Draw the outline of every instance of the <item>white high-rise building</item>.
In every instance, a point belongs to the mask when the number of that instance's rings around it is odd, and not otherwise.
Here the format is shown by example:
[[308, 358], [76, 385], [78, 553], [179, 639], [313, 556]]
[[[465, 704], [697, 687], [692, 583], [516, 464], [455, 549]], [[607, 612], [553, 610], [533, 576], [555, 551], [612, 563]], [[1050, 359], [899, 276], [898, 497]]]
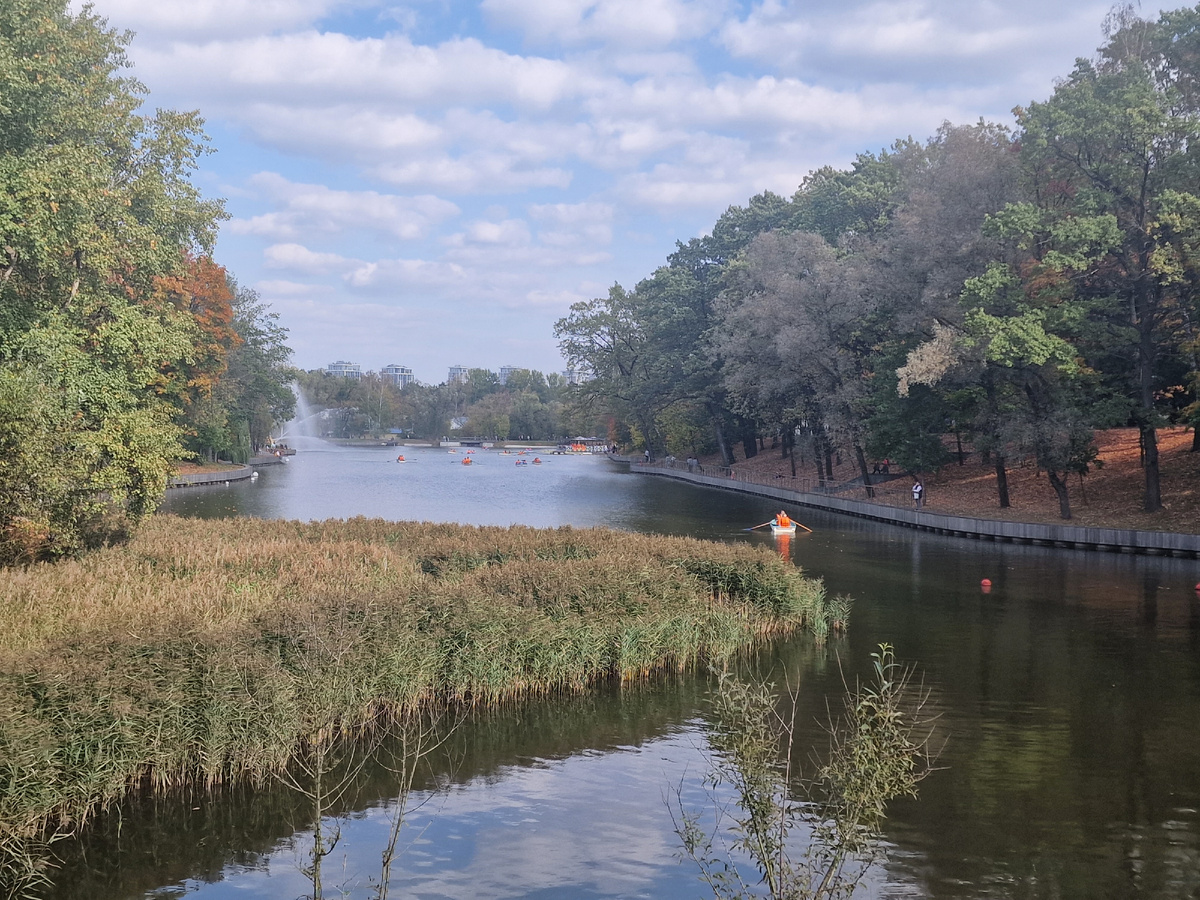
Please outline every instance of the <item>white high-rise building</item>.
[[360, 365], [340, 360], [328, 365], [326, 370], [328, 374], [343, 377], [354, 379], [361, 379], [362, 375]]
[[449, 371], [447, 383], [456, 383], [465, 384], [469, 379], [469, 368], [461, 365], [454, 365], [449, 367]]
[[381, 374], [381, 378], [388, 381], [399, 387], [403, 388], [415, 381], [415, 377], [410, 367], [395, 364], [389, 364], [382, 369]]
[[500, 367], [498, 376], [500, 385], [506, 385], [509, 377], [515, 372], [519, 370], [521, 367], [508, 365]]

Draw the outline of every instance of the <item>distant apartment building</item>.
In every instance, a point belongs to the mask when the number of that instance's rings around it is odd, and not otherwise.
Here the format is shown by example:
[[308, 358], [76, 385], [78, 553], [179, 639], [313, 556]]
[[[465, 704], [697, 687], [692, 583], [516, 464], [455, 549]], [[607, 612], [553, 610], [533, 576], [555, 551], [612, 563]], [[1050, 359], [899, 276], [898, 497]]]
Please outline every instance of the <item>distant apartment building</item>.
[[381, 374], [381, 378], [392, 383], [398, 387], [403, 388], [415, 381], [415, 377], [410, 367], [393, 364], [389, 364], [382, 369]]
[[577, 385], [585, 383], [587, 379], [586, 375], [581, 371], [572, 368], [563, 371], [562, 376], [566, 383], [570, 385]]
[[362, 375], [360, 365], [340, 360], [328, 365], [326, 370], [328, 374], [343, 377], [354, 379], [361, 379]]
[[463, 384], [467, 383], [469, 379], [469, 368], [461, 365], [449, 366], [449, 372], [447, 380], [448, 384], [458, 383]]
[[509, 378], [514, 372], [519, 371], [520, 367], [508, 365], [500, 367], [498, 376], [500, 385], [506, 385]]

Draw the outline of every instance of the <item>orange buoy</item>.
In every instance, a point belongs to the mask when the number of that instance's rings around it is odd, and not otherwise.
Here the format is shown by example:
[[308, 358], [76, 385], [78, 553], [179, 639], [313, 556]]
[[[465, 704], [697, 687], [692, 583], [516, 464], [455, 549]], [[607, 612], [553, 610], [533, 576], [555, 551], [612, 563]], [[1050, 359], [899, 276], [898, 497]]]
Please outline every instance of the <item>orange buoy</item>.
[[992, 583], [990, 579], [985, 578], [981, 580], [981, 589], [982, 593], [986, 594], [990, 593], [992, 587]]

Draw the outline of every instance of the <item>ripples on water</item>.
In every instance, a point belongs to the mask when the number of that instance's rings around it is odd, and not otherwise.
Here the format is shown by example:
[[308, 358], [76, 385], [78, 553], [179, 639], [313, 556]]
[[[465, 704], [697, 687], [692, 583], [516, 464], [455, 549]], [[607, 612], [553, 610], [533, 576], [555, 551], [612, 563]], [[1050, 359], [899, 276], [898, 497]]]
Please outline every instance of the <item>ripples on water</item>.
[[[896, 803], [888, 823], [889, 863], [871, 882], [864, 896], [960, 898], [1194, 898], [1200, 894], [1200, 610], [1193, 587], [1200, 577], [1197, 562], [990, 544], [901, 530], [805, 510], [791, 510], [817, 533], [793, 540], [789, 551], [808, 573], [857, 598], [848, 638], [820, 652], [803, 640], [767, 648], [761, 665], [802, 686], [802, 723], [825, 719], [825, 697], [839, 695], [843, 674], [867, 673], [870, 653], [881, 640], [895, 644], [901, 657], [918, 661], [939, 712], [944, 766], [924, 783], [920, 800]], [[677, 785], [699, 805], [704, 772], [703, 679], [682, 677], [633, 688], [605, 688], [581, 697], [523, 704], [462, 728], [453, 757], [435, 776], [451, 785], [417, 813], [394, 885], [405, 897], [698, 898], [706, 895], [692, 868], [678, 862], [665, 799]], [[544, 465], [522, 467], [493, 451], [463, 467], [460, 454], [409, 448], [324, 448], [264, 470], [256, 483], [173, 492], [167, 509], [187, 515], [246, 515], [308, 519], [360, 515], [470, 523], [600, 526], [775, 545], [768, 536], [742, 530], [771, 516], [777, 503], [623, 473], [602, 459], [542, 455]], [[86, 845], [69, 849], [56, 897], [292, 898], [306, 891], [297, 867], [309, 839], [296, 798], [272, 791], [193, 804], [143, 803], [102, 821]], [[384, 841], [391, 788], [386, 772], [373, 773], [345, 818], [343, 843], [326, 862], [326, 883], [367, 899]], [[983, 576], [995, 585], [987, 596], [978, 587]]]

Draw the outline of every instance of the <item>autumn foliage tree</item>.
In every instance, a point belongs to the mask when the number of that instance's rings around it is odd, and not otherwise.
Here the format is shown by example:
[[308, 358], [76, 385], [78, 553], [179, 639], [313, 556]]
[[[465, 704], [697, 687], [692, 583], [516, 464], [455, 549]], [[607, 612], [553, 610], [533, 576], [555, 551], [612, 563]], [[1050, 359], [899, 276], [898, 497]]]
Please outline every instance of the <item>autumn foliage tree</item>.
[[172, 464], [183, 452], [174, 399], [189, 368], [197, 376], [216, 361], [202, 362], [201, 317], [166, 298], [165, 285], [186, 283], [190, 267], [211, 248], [222, 204], [202, 198], [189, 177], [206, 145], [199, 118], [194, 113], [140, 111], [146, 89], [122, 73], [126, 39], [88, 9], [74, 14], [64, 0], [9, 0], [0, 6], [0, 457], [0, 563], [49, 557], [74, 551], [134, 524], [156, 507]]

